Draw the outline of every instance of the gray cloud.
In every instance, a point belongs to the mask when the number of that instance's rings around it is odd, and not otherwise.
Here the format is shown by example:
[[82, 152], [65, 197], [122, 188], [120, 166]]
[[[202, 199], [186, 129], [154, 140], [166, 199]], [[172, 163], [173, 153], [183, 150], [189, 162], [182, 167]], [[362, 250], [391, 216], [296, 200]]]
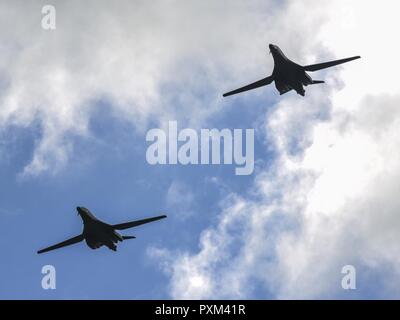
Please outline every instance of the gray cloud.
[[[152, 253], [163, 260], [165, 269], [171, 276], [171, 295], [175, 298], [227, 298], [252, 297], [256, 286], [266, 297], [287, 298], [316, 298], [349, 297], [350, 293], [341, 290], [341, 267], [353, 263], [359, 273], [359, 288], [351, 297], [364, 297], [373, 281], [375, 297], [395, 298], [399, 296], [399, 275], [397, 271], [399, 246], [399, 203], [397, 194], [400, 170], [398, 162], [400, 155], [396, 147], [399, 143], [398, 119], [400, 115], [398, 87], [393, 85], [391, 70], [399, 49], [388, 35], [388, 30], [393, 30], [397, 20], [384, 18], [380, 24], [369, 24], [375, 16], [390, 17], [395, 11], [395, 5], [382, 8], [369, 1], [362, 2], [363, 10], [358, 10], [361, 2], [350, 3], [338, 0], [327, 2], [316, 1], [308, 6], [316, 5], [316, 11], [310, 12], [297, 2], [290, 2], [281, 17], [286, 23], [291, 16], [291, 27], [296, 26], [296, 34], [308, 35], [300, 41], [294, 41], [293, 32], [281, 31], [282, 39], [291, 40], [302, 56], [317, 43], [324, 44], [315, 53], [323, 59], [333, 51], [341, 56], [353, 50], [362, 50], [363, 61], [329, 73], [325, 76], [331, 90], [322, 88], [318, 91], [309, 90], [307, 99], [301, 99], [290, 95], [283, 98], [266, 117], [264, 129], [269, 138], [269, 145], [278, 153], [274, 163], [257, 175], [254, 189], [262, 199], [256, 201], [230, 195], [222, 207], [218, 222], [201, 233], [198, 252], [177, 252], [172, 262], [162, 249]], [[369, 39], [371, 34], [381, 34], [379, 47]], [[380, 48], [385, 48], [389, 54], [384, 60]], [[372, 80], [373, 77], [388, 78], [389, 82]]]
[[273, 19], [264, 21], [264, 15], [258, 11], [264, 1], [254, 1], [247, 4], [240, 1], [230, 2], [229, 8], [223, 2], [207, 1], [192, 1], [178, 2], [165, 0], [150, 4], [144, 1], [120, 1], [113, 3], [106, 1], [88, 1], [84, 5], [79, 1], [53, 1], [57, 11], [57, 30], [48, 32], [41, 28], [41, 8], [45, 1], [32, 1], [28, 3], [21, 1], [5, 2], [1, 4], [0, 38], [2, 39], [0, 51], [0, 103], [0, 126], [5, 130], [11, 125], [26, 127], [35, 122], [40, 124], [41, 136], [37, 143], [32, 160], [24, 169], [24, 174], [33, 175], [48, 171], [53, 172], [64, 167], [74, 147], [73, 137], [90, 138], [88, 123], [99, 100], [106, 101], [112, 106], [111, 114], [129, 121], [140, 130], [144, 129], [150, 119], [160, 122], [172, 119], [182, 120], [195, 126], [220, 109], [222, 85], [227, 88], [236, 76], [246, 71], [257, 70], [257, 62], [262, 63], [265, 52], [253, 53], [261, 50], [245, 50], [250, 47], [266, 48], [265, 40], [258, 36], [273, 23]]
[[[176, 298], [250, 297], [255, 285], [261, 286], [267, 296], [283, 298], [337, 297], [344, 294], [340, 288], [340, 269], [345, 264], [352, 263], [362, 270], [375, 271], [393, 269], [398, 263], [399, 224], [398, 213], [399, 142], [398, 121], [399, 90], [393, 64], [400, 52], [390, 35], [398, 26], [396, 2], [391, 2], [378, 8], [373, 1], [338, 1], [308, 1], [308, 7], [297, 1], [280, 4], [272, 1], [230, 2], [228, 8], [225, 3], [212, 1], [159, 2], [121, 1], [116, 4], [107, 1], [67, 2], [55, 1], [58, 17], [57, 32], [45, 32], [40, 27], [41, 1], [31, 2], [14, 1], [0, 4], [0, 126], [5, 132], [10, 126], [27, 127], [39, 122], [42, 132], [31, 161], [24, 169], [26, 176], [61, 170], [68, 162], [69, 155], [74, 149], [73, 137], [90, 138], [88, 123], [99, 100], [109, 101], [113, 115], [128, 120], [141, 131], [149, 120], [179, 119], [197, 127], [221, 108], [220, 93], [236, 84], [243, 74], [265, 74], [273, 64], [266, 56], [266, 43], [278, 41], [292, 59], [306, 63], [327, 58], [362, 53], [362, 62], [326, 74], [327, 87], [308, 91], [306, 100], [288, 94], [266, 117], [264, 129], [278, 155], [273, 164], [256, 176], [254, 188], [263, 199], [257, 202], [230, 194], [222, 205], [218, 222], [201, 232], [198, 253], [153, 248], [150, 253], [157, 258], [171, 277], [170, 294]], [[399, 273], [382, 274], [381, 296], [398, 297]], [[372, 76], [383, 81], [372, 81]], [[379, 17], [379, 23], [370, 23]], [[381, 47], [386, 49], [383, 58]]]

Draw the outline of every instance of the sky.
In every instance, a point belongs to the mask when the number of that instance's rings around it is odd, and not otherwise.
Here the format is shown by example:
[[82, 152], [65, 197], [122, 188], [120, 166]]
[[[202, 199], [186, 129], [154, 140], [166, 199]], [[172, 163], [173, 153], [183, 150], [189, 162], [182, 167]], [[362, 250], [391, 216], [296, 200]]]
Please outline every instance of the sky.
[[[342, 0], [276, 1], [114, 1], [50, 1], [56, 9], [56, 30], [44, 30], [41, 25], [42, 8], [48, 1], [2, 1], [0, 5], [0, 290], [0, 299], [395, 299], [400, 297], [400, 245], [399, 156], [400, 91], [397, 82], [400, 48], [392, 36], [399, 26], [397, 1]], [[233, 165], [151, 165], [146, 162], [146, 133], [153, 128], [165, 128], [170, 120], [177, 121], [179, 128], [255, 129], [255, 169], [251, 176], [236, 176]], [[282, 96], [271, 86], [223, 99], [222, 93], [269, 75], [273, 68], [273, 59], [268, 53], [268, 43], [277, 44], [289, 58], [303, 65], [361, 54], [361, 60], [312, 74], [314, 79], [325, 80], [326, 84], [307, 87], [305, 98], [291, 92]], [[86, 206], [99, 218], [110, 223], [118, 223], [166, 213], [167, 219], [123, 232], [138, 237], [120, 244], [116, 253], [103, 247], [93, 251], [83, 243], [40, 255], [35, 251], [81, 233], [82, 223], [75, 210], [76, 206]], [[44, 290], [41, 285], [44, 265], [53, 265], [56, 270], [56, 290]], [[342, 267], [353, 265], [357, 275], [357, 289], [342, 289]]]

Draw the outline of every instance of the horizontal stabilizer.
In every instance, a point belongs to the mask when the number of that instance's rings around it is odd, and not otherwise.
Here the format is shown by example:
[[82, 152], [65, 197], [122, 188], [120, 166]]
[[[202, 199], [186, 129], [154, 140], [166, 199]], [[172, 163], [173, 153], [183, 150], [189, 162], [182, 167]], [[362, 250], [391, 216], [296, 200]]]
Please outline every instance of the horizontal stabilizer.
[[349, 62], [362, 57], [358, 56], [355, 56], [353, 57], [347, 58], [333, 61], [322, 63], [305, 66], [303, 67], [305, 71], [309, 71], [311, 72], [327, 68], [338, 65], [344, 63]]
[[325, 83], [325, 81], [319, 80], [313, 80], [312, 84], [318, 84]]
[[137, 237], [133, 236], [122, 236], [123, 240], [131, 239], [135, 239]]
[[138, 226], [144, 224], [163, 219], [167, 217], [166, 215], [161, 215], [163, 216], [159, 216], [135, 221], [124, 223], [113, 225], [112, 226], [113, 228], [118, 230], [122, 230]]
[[223, 98], [224, 97], [232, 95], [246, 91], [254, 89], [271, 84], [273, 80], [274, 80], [272, 76], [270, 76], [265, 78], [250, 84], [235, 90], [223, 94]]

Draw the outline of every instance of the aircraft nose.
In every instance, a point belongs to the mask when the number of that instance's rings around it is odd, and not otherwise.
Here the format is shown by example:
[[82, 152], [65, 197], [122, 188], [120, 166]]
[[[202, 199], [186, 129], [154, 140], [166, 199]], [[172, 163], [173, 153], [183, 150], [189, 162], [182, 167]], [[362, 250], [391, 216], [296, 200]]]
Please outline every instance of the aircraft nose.
[[276, 49], [276, 46], [272, 44], [269, 44], [269, 50], [270, 54], [273, 53], [275, 53]]

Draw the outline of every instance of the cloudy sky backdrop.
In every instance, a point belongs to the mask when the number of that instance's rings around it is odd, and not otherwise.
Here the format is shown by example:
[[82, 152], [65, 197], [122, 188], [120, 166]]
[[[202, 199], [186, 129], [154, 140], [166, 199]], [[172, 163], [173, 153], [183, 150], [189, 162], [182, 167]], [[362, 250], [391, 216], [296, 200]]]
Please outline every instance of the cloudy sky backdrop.
[[[2, 1], [0, 5], [0, 285], [0, 298], [109, 298], [113, 299], [174, 298], [346, 298], [400, 298], [400, 292], [400, 160], [400, 91], [398, 81], [400, 47], [394, 38], [400, 27], [398, 1], [351, 0], [259, 1], [52, 1], [57, 11], [57, 30], [48, 32], [41, 28], [41, 9], [48, 1]], [[151, 166], [146, 163], [146, 131], [154, 127], [166, 127], [168, 120], [177, 120], [180, 128], [254, 128], [256, 133], [255, 150], [256, 165], [253, 176], [235, 176], [233, 166]], [[222, 93], [270, 74], [274, 65], [267, 48], [268, 43], [278, 44], [288, 57], [303, 65], [361, 54], [362, 59], [342, 66], [313, 74], [314, 79], [325, 79], [327, 84], [308, 87], [305, 99], [292, 92], [280, 97], [273, 86], [223, 99]], [[166, 213], [169, 219], [129, 231], [138, 238], [120, 245], [117, 254], [104, 248], [94, 251], [81, 244], [38, 256], [35, 250], [80, 233], [82, 224], [74, 209], [77, 205], [87, 206], [100, 218], [112, 223]], [[44, 291], [41, 287], [41, 267], [46, 264], [55, 265], [57, 272], [57, 290]], [[347, 292], [341, 288], [342, 266], [352, 264], [357, 269], [357, 290]]]

